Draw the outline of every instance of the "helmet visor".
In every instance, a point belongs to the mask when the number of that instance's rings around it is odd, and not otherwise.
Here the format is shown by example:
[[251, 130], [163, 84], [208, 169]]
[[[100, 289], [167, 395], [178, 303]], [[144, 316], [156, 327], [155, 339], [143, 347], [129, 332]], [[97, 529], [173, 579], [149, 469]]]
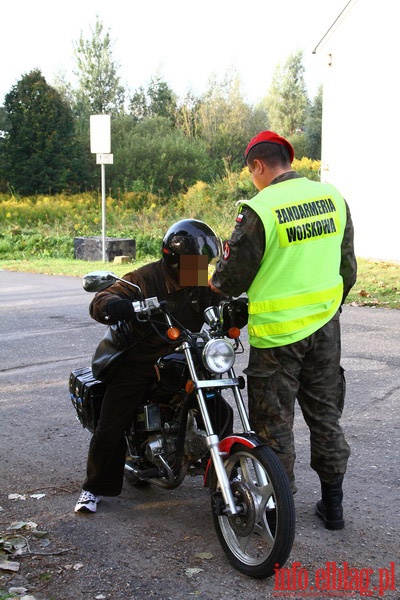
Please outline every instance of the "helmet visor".
[[174, 235], [170, 243], [170, 250], [175, 253], [181, 255], [208, 255], [208, 263], [215, 262], [222, 253], [222, 247], [220, 239], [215, 236], [200, 236]]

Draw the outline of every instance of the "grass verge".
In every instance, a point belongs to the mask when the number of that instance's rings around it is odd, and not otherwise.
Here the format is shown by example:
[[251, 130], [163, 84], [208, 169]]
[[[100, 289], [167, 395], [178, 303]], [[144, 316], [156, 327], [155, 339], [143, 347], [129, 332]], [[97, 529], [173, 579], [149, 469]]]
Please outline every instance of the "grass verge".
[[[358, 260], [358, 277], [355, 285], [348, 297], [346, 303], [361, 306], [372, 306], [395, 309], [400, 309], [400, 263], [362, 259]], [[0, 260], [0, 269], [12, 271], [29, 272], [56, 275], [81, 277], [86, 273], [95, 270], [110, 270], [121, 276], [130, 271], [136, 269], [155, 258], [149, 257], [141, 260], [134, 260], [128, 263], [120, 264], [84, 261], [72, 259], [54, 259], [50, 258], [20, 259], [13, 260], [9, 259]]]

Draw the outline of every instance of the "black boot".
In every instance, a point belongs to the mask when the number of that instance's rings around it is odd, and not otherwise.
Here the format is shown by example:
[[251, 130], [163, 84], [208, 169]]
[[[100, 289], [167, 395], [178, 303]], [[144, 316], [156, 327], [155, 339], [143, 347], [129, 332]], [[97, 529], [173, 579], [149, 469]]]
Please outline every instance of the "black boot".
[[332, 530], [339, 530], [344, 528], [343, 509], [342, 505], [343, 493], [342, 488], [343, 476], [340, 477], [331, 482], [321, 481], [321, 486], [322, 498], [316, 504], [315, 510], [317, 515], [323, 520], [327, 529]]

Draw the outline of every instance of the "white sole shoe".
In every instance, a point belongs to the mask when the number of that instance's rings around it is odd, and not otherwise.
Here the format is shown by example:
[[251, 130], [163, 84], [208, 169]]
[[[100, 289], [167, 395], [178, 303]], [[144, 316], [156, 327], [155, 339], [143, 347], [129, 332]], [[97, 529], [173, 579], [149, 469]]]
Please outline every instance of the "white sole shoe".
[[83, 513], [85, 512], [90, 513], [95, 513], [97, 509], [97, 505], [101, 498], [85, 490], [82, 491], [75, 506], [74, 512], [78, 512]]

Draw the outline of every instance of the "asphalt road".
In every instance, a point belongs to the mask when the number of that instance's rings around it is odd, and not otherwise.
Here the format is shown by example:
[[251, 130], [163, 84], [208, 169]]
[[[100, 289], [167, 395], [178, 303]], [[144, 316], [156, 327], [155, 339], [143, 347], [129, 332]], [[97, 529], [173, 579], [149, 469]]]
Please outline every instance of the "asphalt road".
[[[0, 539], [13, 521], [33, 522], [48, 533], [41, 547], [32, 541], [29, 555], [20, 557], [18, 573], [0, 572], [0, 590], [15, 586], [25, 587], [36, 600], [82, 600], [101, 599], [124, 600], [194, 598], [205, 600], [272, 598], [337, 597], [334, 581], [329, 590], [315, 592], [313, 585], [318, 569], [333, 569], [336, 582], [342, 577], [348, 587], [341, 596], [400, 598], [399, 548], [400, 516], [399, 430], [400, 372], [400, 311], [374, 308], [345, 307], [342, 315], [343, 361], [347, 379], [347, 398], [342, 422], [352, 451], [344, 487], [346, 528], [338, 532], [327, 532], [314, 514], [314, 503], [319, 497], [318, 479], [309, 467], [308, 431], [300, 415], [296, 416], [295, 432], [297, 453], [296, 536], [292, 552], [286, 565], [293, 589], [276, 589], [276, 580], [254, 581], [230, 569], [213, 531], [208, 494], [198, 479], [186, 480], [178, 490], [135, 490], [125, 484], [121, 497], [103, 500], [96, 515], [85, 517], [74, 514], [73, 509], [84, 473], [89, 435], [75, 419], [67, 388], [70, 370], [87, 365], [105, 327], [92, 321], [87, 313], [91, 296], [82, 290], [80, 279], [0, 271]], [[245, 366], [246, 356], [239, 363], [239, 370]], [[30, 496], [37, 493], [46, 494], [39, 499]], [[12, 493], [26, 498], [10, 499]]]

